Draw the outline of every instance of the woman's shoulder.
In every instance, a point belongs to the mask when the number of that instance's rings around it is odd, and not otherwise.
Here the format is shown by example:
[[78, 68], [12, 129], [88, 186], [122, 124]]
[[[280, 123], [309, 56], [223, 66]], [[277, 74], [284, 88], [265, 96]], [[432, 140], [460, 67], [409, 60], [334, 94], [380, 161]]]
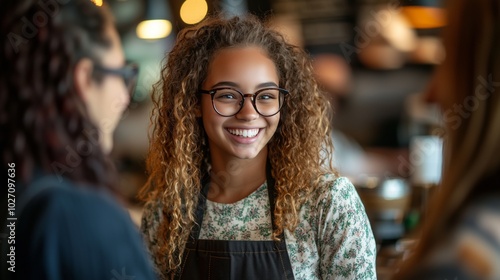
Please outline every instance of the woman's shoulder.
[[320, 177], [316, 186], [312, 192], [310, 197], [304, 205], [304, 207], [313, 208], [317, 210], [322, 209], [320, 212], [326, 211], [335, 215], [333, 216], [340, 216], [351, 215], [358, 212], [363, 218], [366, 214], [365, 209], [357, 192], [354, 186], [348, 178], [331, 174], [327, 174]]
[[37, 189], [30, 190], [28, 187], [21, 197], [20, 203], [22, 204], [21, 218], [28, 220], [35, 217], [38, 219], [44, 217], [48, 219], [54, 219], [61, 224], [65, 222], [73, 222], [77, 219], [81, 225], [88, 223], [90, 229], [95, 228], [99, 225], [104, 227], [108, 226], [110, 222], [119, 223], [127, 223], [131, 222], [124, 208], [118, 202], [109, 191], [92, 189], [79, 186], [70, 181], [59, 182], [50, 180], [42, 185], [39, 184], [32, 186]]
[[[70, 181], [59, 182], [55, 180], [48, 180], [32, 186], [31, 190], [26, 189], [23, 195], [24, 206], [19, 210], [18, 225], [16, 229], [16, 237], [19, 242], [18, 253], [23, 256], [23, 262], [19, 262], [19, 267], [28, 267], [40, 257], [45, 258], [50, 255], [50, 260], [47, 264], [50, 268], [58, 267], [58, 271], [51, 271], [58, 274], [70, 273], [74, 279], [103, 279], [115, 269], [126, 267], [127, 271], [142, 279], [153, 279], [152, 271], [149, 265], [140, 235], [126, 211], [110, 192], [87, 188], [77, 185]], [[45, 271], [48, 267], [40, 266], [36, 270]], [[80, 271], [81, 275], [71, 274], [75, 271]], [[73, 258], [78, 255], [82, 257]]]
[[91, 201], [95, 202], [99, 204], [112, 205], [116, 203], [108, 191], [98, 190], [90, 186], [87, 187], [78, 185], [73, 182], [66, 179], [44, 178], [28, 186], [22, 194], [21, 197], [27, 204], [26, 206], [30, 206], [37, 203], [62, 205], [70, 207], [82, 206], [87, 206], [86, 202]]
[[314, 243], [319, 249], [320, 254], [322, 275], [327, 275], [334, 278], [351, 279], [376, 279], [375, 266], [376, 247], [372, 231], [362, 203], [351, 181], [347, 178], [332, 174], [328, 174], [320, 177], [310, 199], [304, 204], [301, 210], [301, 220], [299, 224], [300, 230], [296, 231], [299, 237], [302, 232], [306, 232], [308, 236], [312, 235], [315, 240]]
[[330, 200], [335, 200], [348, 201], [353, 199], [359, 199], [359, 197], [354, 186], [350, 180], [346, 177], [339, 176], [334, 174], [325, 174], [318, 178], [317, 185], [311, 194], [313, 198], [321, 200], [327, 199]]

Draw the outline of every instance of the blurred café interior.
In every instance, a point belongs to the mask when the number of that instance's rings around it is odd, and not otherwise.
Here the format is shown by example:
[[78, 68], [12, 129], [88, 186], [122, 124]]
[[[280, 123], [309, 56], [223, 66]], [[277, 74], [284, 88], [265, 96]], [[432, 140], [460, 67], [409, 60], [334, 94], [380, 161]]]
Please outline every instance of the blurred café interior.
[[124, 115], [115, 134], [115, 145], [112, 155], [120, 174], [122, 191], [130, 200], [132, 217], [136, 223], [140, 223], [141, 205], [136, 199], [137, 192], [146, 179], [144, 162], [148, 148], [148, 131], [152, 104], [150, 94], [152, 86], [159, 78], [160, 69], [166, 54], [173, 45], [178, 31], [197, 23], [209, 14], [223, 13], [229, 16], [251, 13], [267, 20], [294, 44], [303, 47], [311, 57], [318, 83], [331, 100], [334, 107], [332, 135], [335, 147], [334, 165], [342, 175], [350, 178], [364, 203], [379, 247], [378, 270], [380, 280], [390, 271], [393, 262], [404, 257], [405, 248], [412, 245], [411, 234], [416, 225], [425, 217], [426, 202], [440, 179], [442, 160], [442, 123], [438, 109], [425, 101], [425, 92], [430, 89], [433, 69], [445, 56], [439, 35], [446, 22], [441, 1], [437, 0], [234, 0], [104, 0], [112, 11], [121, 36], [127, 59], [140, 63], [140, 75], [133, 101]]

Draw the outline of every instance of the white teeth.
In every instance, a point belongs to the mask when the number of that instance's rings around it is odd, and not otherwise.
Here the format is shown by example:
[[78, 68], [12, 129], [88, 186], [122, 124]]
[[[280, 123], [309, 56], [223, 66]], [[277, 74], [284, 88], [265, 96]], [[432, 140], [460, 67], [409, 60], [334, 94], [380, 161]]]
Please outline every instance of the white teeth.
[[254, 137], [258, 134], [259, 130], [260, 129], [228, 129], [228, 130], [231, 134], [248, 138]]

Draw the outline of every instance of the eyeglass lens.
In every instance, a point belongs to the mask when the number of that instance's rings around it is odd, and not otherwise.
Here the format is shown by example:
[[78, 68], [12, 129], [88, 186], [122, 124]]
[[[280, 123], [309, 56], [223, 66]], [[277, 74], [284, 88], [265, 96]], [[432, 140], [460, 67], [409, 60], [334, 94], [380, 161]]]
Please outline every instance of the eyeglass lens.
[[280, 89], [272, 88], [260, 90], [253, 96], [245, 95], [245, 99], [244, 101], [242, 93], [234, 89], [228, 88], [216, 89], [212, 99], [214, 108], [219, 114], [226, 116], [231, 116], [239, 112], [245, 101], [252, 102], [257, 112], [264, 116], [271, 116], [279, 112], [283, 103], [284, 95]]
[[124, 67], [115, 69], [111, 68], [104, 67], [100, 65], [96, 65], [96, 70], [101, 72], [107, 74], [117, 75], [123, 78], [125, 84], [130, 94], [133, 95], [135, 88], [138, 76], [138, 65], [134, 63], [129, 62]]

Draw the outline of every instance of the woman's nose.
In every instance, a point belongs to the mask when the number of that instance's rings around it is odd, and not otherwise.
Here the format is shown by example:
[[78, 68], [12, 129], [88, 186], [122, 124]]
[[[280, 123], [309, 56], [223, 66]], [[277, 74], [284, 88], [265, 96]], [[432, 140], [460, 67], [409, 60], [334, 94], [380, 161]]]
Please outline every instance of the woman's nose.
[[245, 96], [243, 100], [242, 99], [243, 104], [241, 110], [235, 116], [239, 119], [246, 120], [253, 120], [259, 117], [259, 114], [254, 107], [253, 104], [252, 100], [253, 96]]

